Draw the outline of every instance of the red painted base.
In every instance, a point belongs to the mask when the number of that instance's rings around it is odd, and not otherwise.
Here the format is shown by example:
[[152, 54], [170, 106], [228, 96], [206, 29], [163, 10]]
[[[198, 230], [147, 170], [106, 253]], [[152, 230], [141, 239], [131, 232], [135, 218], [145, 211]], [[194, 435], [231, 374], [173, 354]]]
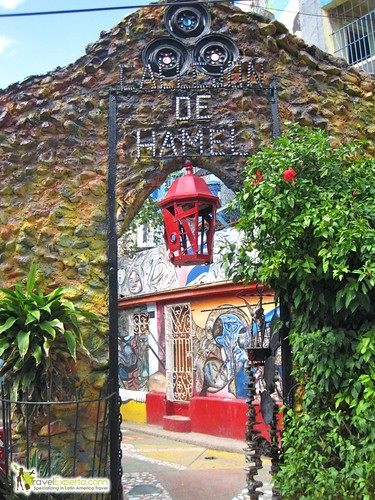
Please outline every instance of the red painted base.
[[191, 399], [190, 407], [192, 422], [192, 431], [205, 434], [209, 434], [217, 436], [239, 439], [244, 439], [245, 435], [247, 419], [247, 407], [245, 401], [233, 399], [226, 399], [203, 397], [197, 397]]
[[[147, 393], [146, 399], [147, 423], [161, 426], [166, 429], [171, 430], [177, 430], [177, 432], [195, 432], [224, 437], [245, 440], [248, 419], [247, 414], [248, 409], [245, 401], [236, 399], [226, 399], [203, 397], [193, 397], [189, 403], [179, 403], [167, 401], [164, 393]], [[261, 436], [270, 441], [269, 430], [269, 426], [266, 426], [261, 415], [259, 403], [255, 402], [256, 419]], [[186, 418], [190, 425], [184, 423]]]
[[167, 415], [169, 416], [164, 416], [163, 421], [163, 427], [164, 429], [176, 432], [181, 432], [186, 433], [191, 432], [191, 421], [189, 417], [178, 415]]
[[163, 418], [167, 413], [167, 402], [165, 393], [154, 392], [150, 392], [146, 394], [146, 405], [147, 423], [152, 425], [156, 425], [163, 426]]
[[166, 409], [167, 415], [179, 415], [187, 417], [190, 417], [190, 403], [188, 402], [178, 402], [166, 401]]

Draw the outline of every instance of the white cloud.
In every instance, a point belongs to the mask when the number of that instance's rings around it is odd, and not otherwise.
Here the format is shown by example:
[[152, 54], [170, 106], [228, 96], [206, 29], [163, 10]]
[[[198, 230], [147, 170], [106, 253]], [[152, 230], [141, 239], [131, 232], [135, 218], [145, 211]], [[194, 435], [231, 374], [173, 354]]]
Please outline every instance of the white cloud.
[[13, 40], [0, 35], [0, 54], [5, 52], [7, 48], [11, 47], [15, 42]]
[[15, 8], [24, 2], [26, 0], [0, 0], [0, 7], [1, 7], [5, 9], [13, 9]]

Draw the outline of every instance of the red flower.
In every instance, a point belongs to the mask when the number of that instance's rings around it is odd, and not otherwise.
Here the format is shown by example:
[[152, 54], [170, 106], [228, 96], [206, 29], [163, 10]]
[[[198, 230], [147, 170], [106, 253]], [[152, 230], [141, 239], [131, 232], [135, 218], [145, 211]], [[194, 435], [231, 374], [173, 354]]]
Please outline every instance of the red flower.
[[352, 193], [353, 196], [357, 196], [357, 191], [355, 188]]
[[263, 179], [263, 177], [259, 169], [256, 170], [256, 175], [257, 179], [255, 180], [253, 180], [253, 184], [256, 185], [260, 183]]
[[283, 178], [285, 181], [289, 181], [293, 182], [297, 174], [295, 170], [291, 167], [289, 168], [283, 172]]

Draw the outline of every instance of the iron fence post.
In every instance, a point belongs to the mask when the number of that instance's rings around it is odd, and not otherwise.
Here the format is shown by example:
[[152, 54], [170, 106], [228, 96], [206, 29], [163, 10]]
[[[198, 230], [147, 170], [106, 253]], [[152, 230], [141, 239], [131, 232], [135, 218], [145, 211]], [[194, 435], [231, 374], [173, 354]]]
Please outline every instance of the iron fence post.
[[121, 478], [122, 474], [121, 461], [120, 424], [119, 409], [118, 362], [118, 280], [117, 276], [118, 264], [117, 235], [116, 199], [117, 135], [116, 115], [117, 111], [117, 101], [115, 92], [110, 92], [109, 97], [108, 124], [108, 142], [109, 146], [107, 196], [108, 198], [108, 260], [109, 300], [108, 304], [109, 324], [109, 373], [110, 393], [115, 393], [110, 402], [110, 462], [111, 500], [118, 500], [122, 498], [122, 491]]

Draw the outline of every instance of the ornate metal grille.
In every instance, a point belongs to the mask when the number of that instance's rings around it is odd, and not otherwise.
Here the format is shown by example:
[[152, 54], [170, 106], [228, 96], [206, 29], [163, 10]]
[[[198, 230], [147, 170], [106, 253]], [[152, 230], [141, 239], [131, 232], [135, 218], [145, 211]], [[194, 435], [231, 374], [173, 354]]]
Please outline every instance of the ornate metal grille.
[[133, 342], [137, 358], [137, 369], [136, 373], [137, 381], [137, 390], [148, 390], [149, 376], [149, 341], [148, 337], [149, 333], [149, 315], [146, 311], [141, 313], [136, 313], [132, 315], [132, 327], [134, 338]]
[[166, 307], [166, 332], [167, 354], [167, 399], [175, 401], [188, 401], [192, 398], [193, 386], [192, 341], [191, 334], [191, 312], [189, 304], [180, 304]]
[[149, 314], [147, 313], [137, 313], [133, 314], [133, 329], [134, 335], [145, 336], [143, 335], [148, 335], [149, 331]]

